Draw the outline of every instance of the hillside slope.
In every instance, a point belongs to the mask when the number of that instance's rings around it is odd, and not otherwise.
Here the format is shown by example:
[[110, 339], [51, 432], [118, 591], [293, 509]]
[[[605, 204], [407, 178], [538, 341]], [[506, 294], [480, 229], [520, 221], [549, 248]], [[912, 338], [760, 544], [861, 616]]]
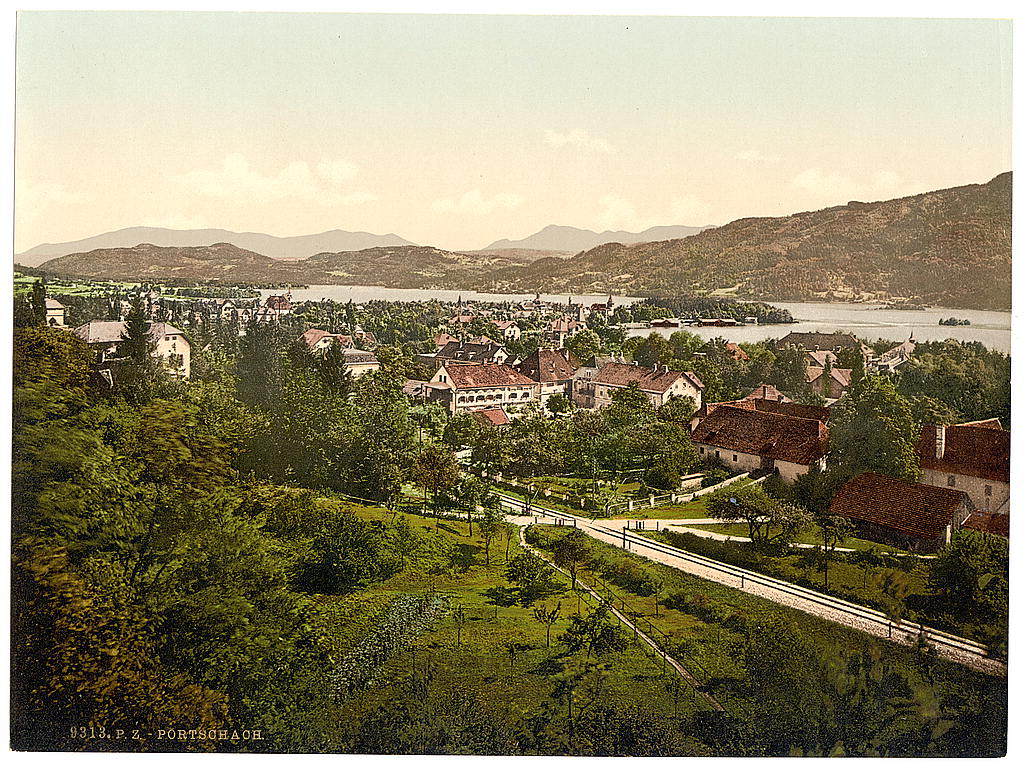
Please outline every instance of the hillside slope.
[[42, 244], [15, 256], [16, 262], [29, 266], [36, 266], [51, 258], [100, 249], [122, 248], [140, 244], [150, 244], [162, 246], [207, 246], [217, 243], [229, 243], [250, 251], [274, 258], [304, 258], [319, 252], [360, 250], [380, 246], [412, 245], [412, 243], [395, 234], [378, 235], [365, 232], [350, 232], [337, 229], [316, 234], [288, 237], [279, 237], [257, 232], [236, 232], [219, 229], [175, 229], [148, 227], [130, 227], [71, 242], [52, 244]]
[[606, 244], [568, 258], [542, 258], [523, 270], [500, 270], [485, 279], [487, 290], [649, 293], [672, 294], [730, 289], [747, 298], [799, 301], [830, 299], [917, 297], [925, 303], [971, 308], [1010, 308], [1012, 173], [1003, 173], [987, 183], [941, 190], [888, 201], [847, 205], [775, 218], [746, 218], [684, 238], [636, 245]]

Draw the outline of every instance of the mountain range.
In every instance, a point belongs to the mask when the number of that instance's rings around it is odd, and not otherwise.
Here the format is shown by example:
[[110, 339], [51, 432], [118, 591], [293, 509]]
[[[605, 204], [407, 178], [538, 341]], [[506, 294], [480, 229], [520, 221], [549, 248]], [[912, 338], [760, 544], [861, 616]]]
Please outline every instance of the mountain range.
[[623, 231], [605, 231], [600, 233], [590, 230], [566, 226], [551, 225], [523, 239], [517, 240], [502, 239], [490, 244], [485, 251], [515, 248], [573, 253], [591, 249], [599, 245], [612, 242], [627, 244], [682, 238], [702, 231], [712, 226], [695, 227], [689, 226], [657, 226], [638, 233]]
[[179, 280], [257, 284], [354, 284], [412, 288], [452, 288], [511, 293], [612, 293], [638, 296], [713, 293], [751, 299], [785, 301], [910, 299], [921, 303], [959, 308], [1009, 309], [1011, 296], [1011, 220], [1012, 176], [1008, 171], [987, 182], [872, 203], [859, 202], [781, 217], [745, 218], [680, 238], [632, 244], [607, 243], [573, 254], [544, 255], [521, 247], [496, 247], [491, 251], [456, 252], [415, 245], [377, 246], [360, 250], [323, 251], [301, 260], [283, 261], [232, 244], [216, 243], [208, 246], [160, 247], [149, 244], [81, 252], [46, 261], [39, 269], [52, 274], [111, 279]]
[[244, 249], [274, 258], [303, 258], [321, 252], [355, 251], [376, 247], [411, 245], [415, 244], [393, 233], [383, 235], [335, 230], [303, 236], [279, 237], [257, 232], [234, 232], [221, 229], [175, 229], [148, 227], [132, 227], [109, 232], [77, 241], [52, 244], [42, 244], [15, 256], [16, 262], [26, 266], [37, 266], [49, 259], [99, 249], [120, 248], [143, 244], [186, 247], [208, 246], [218, 243], [229, 243]]

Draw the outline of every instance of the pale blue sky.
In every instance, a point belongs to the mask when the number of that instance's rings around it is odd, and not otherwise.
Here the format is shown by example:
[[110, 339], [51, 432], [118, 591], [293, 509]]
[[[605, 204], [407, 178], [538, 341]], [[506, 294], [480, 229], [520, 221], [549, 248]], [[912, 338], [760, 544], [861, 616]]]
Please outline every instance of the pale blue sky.
[[1010, 167], [1010, 24], [996, 21], [622, 17], [384, 16], [298, 14], [34, 13], [19, 16], [17, 60], [17, 250], [132, 225], [211, 226], [288, 235], [336, 228], [398, 233], [411, 240], [451, 248], [476, 248], [502, 237], [519, 238], [552, 223], [592, 228], [642, 229], [652, 225], [721, 223], [747, 215], [775, 215], [862, 199], [879, 199], [989, 179]]

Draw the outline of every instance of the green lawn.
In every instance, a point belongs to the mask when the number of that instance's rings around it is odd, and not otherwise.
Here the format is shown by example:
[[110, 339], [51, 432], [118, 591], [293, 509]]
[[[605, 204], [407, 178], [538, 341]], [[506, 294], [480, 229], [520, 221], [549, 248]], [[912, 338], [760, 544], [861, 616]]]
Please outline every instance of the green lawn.
[[[744, 523], [696, 524], [694, 528], [714, 533], [747, 538], [749, 534], [748, 526]], [[874, 549], [886, 553], [908, 553], [904, 550], [895, 547], [854, 537], [849, 537], [840, 543], [837, 547], [861, 550], [869, 550]], [[795, 535], [792, 542], [796, 543], [814, 545], [821, 545], [820, 538], [813, 529], [805, 529]]]
[[613, 517], [621, 519], [625, 518], [647, 520], [700, 519], [707, 518], [706, 505], [702, 500], [635, 510]]
[[[407, 553], [405, 568], [391, 577], [345, 594], [316, 596], [310, 627], [338, 663], [367, 637], [391, 599], [434, 593], [450, 596], [449, 611], [385, 661], [374, 680], [342, 703], [323, 724], [331, 729], [335, 748], [352, 752], [510, 751], [519, 748], [553, 754], [713, 754], [703, 743], [708, 703], [681, 685], [625, 630], [629, 643], [626, 651], [597, 657], [569, 653], [559, 639], [579, 606], [584, 614], [592, 604], [569, 592], [567, 578], [535, 605], [560, 606], [560, 617], [552, 628], [550, 645], [532, 607], [496, 597], [488, 591], [513, 585], [504, 578], [506, 539], [495, 539], [487, 565], [478, 525], [469, 536], [469, 523], [408, 514], [402, 517], [379, 507], [352, 505], [353, 512], [372, 523], [406, 518], [419, 538], [419, 547]], [[820, 649], [822, 663], [855, 653], [876, 652], [883, 666], [904, 678], [912, 691], [924, 692], [929, 678], [941, 696], [957, 691], [999, 697], [1004, 684], [952, 664], [929, 662], [927, 680], [913, 652], [730, 588], [711, 583], [587, 538], [588, 553], [605, 564], [582, 569], [581, 578], [600, 588], [610, 601], [664, 633], [669, 650], [686, 661], [735, 718], [756, 722], [758, 703], [741, 698], [747, 678], [740, 653], [744, 647], [743, 620], [778, 619], [796, 627]], [[661, 599], [676, 596], [671, 608], [636, 590], [608, 567], [626, 567], [633, 577], [642, 574], [661, 583]], [[594, 731], [578, 736], [582, 716], [609, 729], [608, 747], [593, 748]], [[532, 527], [549, 540], [567, 532], [554, 527]], [[574, 685], [575, 717], [570, 723], [567, 685]], [[473, 728], [473, 747], [463, 747], [459, 741], [466, 728]], [[513, 530], [508, 545], [510, 560], [521, 550]], [[461, 607], [465, 615], [461, 626], [449, 612]], [[493, 747], [478, 745], [491, 734]], [[510, 644], [517, 650], [513, 661], [508, 654]]]

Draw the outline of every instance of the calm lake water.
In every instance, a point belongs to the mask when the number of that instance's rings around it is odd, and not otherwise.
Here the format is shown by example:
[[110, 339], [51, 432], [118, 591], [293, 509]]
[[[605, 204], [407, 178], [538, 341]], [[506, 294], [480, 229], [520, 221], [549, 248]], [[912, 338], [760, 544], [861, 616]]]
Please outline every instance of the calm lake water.
[[[742, 326], [731, 328], [683, 328], [708, 340], [719, 335], [737, 343], [754, 342], [769, 338], [780, 338], [790, 332], [823, 332], [848, 331], [863, 340], [886, 339], [902, 341], [913, 334], [918, 341], [954, 339], [980, 342], [989, 348], [1009, 353], [1011, 348], [1011, 316], [1009, 312], [932, 308], [922, 311], [906, 311], [874, 308], [871, 304], [811, 303], [773, 303], [790, 311], [796, 322], [784, 325]], [[350, 299], [357, 303], [373, 300], [416, 301], [433, 299], [454, 302], [459, 298], [492, 302], [529, 300], [533, 294], [504, 295], [452, 290], [401, 289], [369, 286], [316, 285], [291, 291], [293, 301], [318, 301], [324, 299], [346, 302]], [[632, 328], [628, 335], [645, 336], [653, 331], [668, 336], [677, 329]], [[951, 317], [971, 320], [971, 326], [938, 326], [938, 319]], [[607, 295], [579, 295], [572, 298], [588, 304], [606, 301]], [[541, 295], [541, 300], [566, 303], [567, 295]], [[623, 296], [612, 296], [616, 304], [627, 304], [639, 299]], [[262, 297], [282, 291], [261, 290]]]

